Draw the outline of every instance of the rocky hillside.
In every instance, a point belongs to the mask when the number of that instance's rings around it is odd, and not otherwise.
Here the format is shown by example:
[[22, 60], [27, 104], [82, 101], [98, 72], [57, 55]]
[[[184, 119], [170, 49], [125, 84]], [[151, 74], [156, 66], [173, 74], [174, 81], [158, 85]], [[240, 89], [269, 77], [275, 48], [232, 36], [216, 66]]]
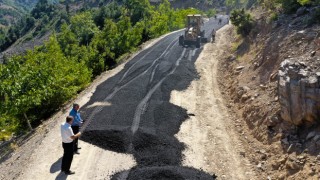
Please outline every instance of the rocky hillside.
[[221, 87], [225, 93], [227, 103], [231, 110], [235, 112], [242, 121], [239, 125], [239, 130], [248, 144], [248, 152], [242, 154], [248, 156], [256, 167], [257, 172], [265, 179], [319, 179], [320, 168], [317, 163], [320, 158], [320, 130], [319, 123], [320, 115], [319, 111], [320, 107], [320, 73], [319, 65], [320, 59], [320, 26], [315, 24], [307, 24], [314, 9], [299, 9], [294, 15], [280, 15], [276, 21], [272, 20], [269, 13], [262, 9], [252, 12], [255, 18], [256, 24], [249, 37], [243, 39], [236, 36], [233, 47], [229, 47], [232, 55], [228, 57], [220, 64], [221, 76]]

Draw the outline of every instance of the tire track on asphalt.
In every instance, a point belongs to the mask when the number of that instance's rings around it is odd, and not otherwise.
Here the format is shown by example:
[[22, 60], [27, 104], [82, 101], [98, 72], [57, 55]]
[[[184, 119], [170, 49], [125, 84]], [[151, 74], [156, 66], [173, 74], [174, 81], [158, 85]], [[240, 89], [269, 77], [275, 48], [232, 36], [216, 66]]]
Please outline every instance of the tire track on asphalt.
[[157, 47], [161, 45], [160, 43], [158, 44], [157, 45], [152, 47], [150, 51], [143, 56], [128, 68], [128, 69], [123, 75], [117, 84], [122, 82], [123, 80], [134, 66], [142, 60], [148, 55]]
[[149, 79], [149, 84], [152, 82], [155, 74], [155, 72], [157, 69], [157, 68], [160, 64], [159, 62], [153, 69], [150, 80]]
[[126, 83], [120, 86], [116, 86], [112, 93], [111, 93], [103, 100], [106, 101], [110, 99], [120, 90], [125, 87], [129, 84], [143, 75], [145, 75], [154, 65], [158, 60], [162, 58], [162, 57], [166, 52], [170, 51], [172, 47], [173, 47], [176, 42], [177, 38], [173, 40], [168, 46], [165, 50], [158, 58], [154, 60], [152, 64], [144, 71], [135, 77], [130, 80]]
[[164, 77], [154, 86], [149, 91], [146, 95], [140, 102], [137, 107], [135, 111], [135, 113], [131, 129], [132, 134], [134, 135], [139, 127], [141, 116], [146, 108], [148, 107], [146, 106], [152, 95], [160, 86], [167, 77], [174, 73], [178, 66], [179, 66], [180, 62], [184, 56], [186, 51], [186, 48], [184, 48], [182, 53], [178, 59], [175, 64], [175, 67]]
[[[166, 53], [170, 51], [173, 46], [177, 43], [178, 38], [176, 38], [171, 41], [171, 42], [167, 47], [161, 54], [158, 58], [154, 60], [152, 64], [144, 71], [129, 81], [124, 84], [123, 85], [114, 87], [112, 93], [111, 93], [101, 102], [106, 102], [112, 98], [118, 92], [123, 88], [130, 84], [130, 83], [134, 81], [140, 77], [144, 75], [162, 58], [162, 56], [166, 55]], [[82, 126], [81, 131], [82, 133], [90, 123], [96, 114], [100, 112], [104, 107], [102, 106], [98, 106], [100, 107], [95, 107], [91, 114], [88, 117], [86, 123]], [[132, 67], [131, 65], [130, 69]], [[143, 58], [145, 57], [144, 55]]]

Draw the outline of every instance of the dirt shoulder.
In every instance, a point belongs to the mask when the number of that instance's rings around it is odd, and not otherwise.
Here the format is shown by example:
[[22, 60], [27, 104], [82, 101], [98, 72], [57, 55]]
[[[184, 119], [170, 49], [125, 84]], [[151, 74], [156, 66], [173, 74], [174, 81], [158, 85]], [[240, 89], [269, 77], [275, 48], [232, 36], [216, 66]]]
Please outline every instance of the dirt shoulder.
[[186, 144], [187, 148], [184, 152], [185, 158], [183, 162], [183, 166], [191, 166], [205, 171], [212, 174], [214, 173], [221, 179], [256, 179], [251, 165], [244, 155], [245, 149], [243, 142], [237, 137], [241, 136], [237, 130], [238, 122], [233, 115], [229, 113], [225, 105], [225, 101], [219, 89], [218, 80], [218, 63], [226, 54], [231, 45], [231, 41], [233, 29], [231, 25], [227, 25], [217, 32], [216, 40], [214, 44], [209, 43], [204, 46], [204, 48], [196, 62], [195, 65], [200, 77], [199, 81], [193, 81], [187, 90], [182, 92], [174, 91], [171, 95], [171, 102], [188, 110], [191, 115], [189, 119], [183, 123], [177, 136], [178, 139]]

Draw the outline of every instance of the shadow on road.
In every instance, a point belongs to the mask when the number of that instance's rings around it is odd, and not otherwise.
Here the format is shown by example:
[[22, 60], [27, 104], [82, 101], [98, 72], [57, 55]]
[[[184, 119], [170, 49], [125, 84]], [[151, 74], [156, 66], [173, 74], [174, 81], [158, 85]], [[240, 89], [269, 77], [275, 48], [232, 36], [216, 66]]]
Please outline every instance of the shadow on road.
[[60, 157], [57, 161], [52, 164], [50, 168], [50, 173], [52, 173], [52, 174], [57, 172], [60, 171], [61, 167], [61, 165], [62, 157]]
[[56, 180], [66, 180], [68, 176], [69, 175], [66, 175], [62, 172], [61, 171], [55, 179]]

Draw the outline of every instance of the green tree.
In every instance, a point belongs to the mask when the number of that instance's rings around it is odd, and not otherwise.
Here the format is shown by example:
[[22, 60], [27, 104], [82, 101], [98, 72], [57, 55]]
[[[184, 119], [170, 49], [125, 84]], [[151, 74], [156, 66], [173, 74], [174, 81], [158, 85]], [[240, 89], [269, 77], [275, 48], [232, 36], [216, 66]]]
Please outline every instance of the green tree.
[[93, 69], [93, 74], [96, 75], [100, 74], [103, 70], [107, 69], [111, 66], [115, 65], [115, 58], [116, 38], [118, 35], [118, 29], [116, 23], [109, 19], [106, 19], [104, 23], [104, 27], [101, 32], [97, 33], [94, 37], [90, 46], [92, 50], [93, 50], [97, 51], [93, 54], [95, 54], [94, 58], [92, 58], [89, 64], [89, 67]]
[[216, 15], [217, 12], [216, 9], [209, 9], [206, 13], [208, 17], [214, 17], [212, 16]]
[[81, 45], [88, 45], [90, 42], [95, 33], [99, 30], [98, 29], [93, 20], [92, 15], [90, 12], [83, 12], [78, 14], [77, 14], [71, 18], [71, 29], [73, 33], [77, 36]]
[[[1, 102], [1, 114], [5, 114], [20, 119], [24, 119], [27, 123], [30, 129], [32, 129], [31, 124], [32, 121], [36, 122], [38, 120], [47, 113], [53, 111], [66, 101], [76, 94], [80, 90], [84, 88], [90, 82], [91, 74], [84, 64], [67, 59], [63, 54], [57, 41], [53, 36], [44, 46], [33, 51], [28, 51], [25, 56], [16, 56], [9, 61], [2, 71], [0, 79], [1, 98], [5, 100]], [[38, 117], [35, 117], [35, 112], [37, 112]], [[32, 119], [29, 118], [31, 114]]]
[[79, 43], [79, 38], [77, 38], [76, 34], [72, 32], [71, 28], [66, 23], [62, 23], [60, 32], [57, 38], [59, 43], [62, 50], [66, 56], [70, 56], [73, 48], [76, 46], [78, 46], [80, 42]]
[[133, 25], [139, 21], [145, 18], [150, 16], [150, 12], [152, 7], [151, 6], [149, 0], [126, 0], [124, 4], [126, 6], [124, 7], [128, 9], [128, 14], [131, 18], [131, 21]]
[[253, 21], [250, 15], [251, 14], [246, 13], [244, 9], [240, 10], [233, 10], [231, 13], [230, 19], [233, 25], [235, 25], [237, 28], [237, 33], [241, 34], [243, 36], [247, 36], [250, 32], [253, 26]]

